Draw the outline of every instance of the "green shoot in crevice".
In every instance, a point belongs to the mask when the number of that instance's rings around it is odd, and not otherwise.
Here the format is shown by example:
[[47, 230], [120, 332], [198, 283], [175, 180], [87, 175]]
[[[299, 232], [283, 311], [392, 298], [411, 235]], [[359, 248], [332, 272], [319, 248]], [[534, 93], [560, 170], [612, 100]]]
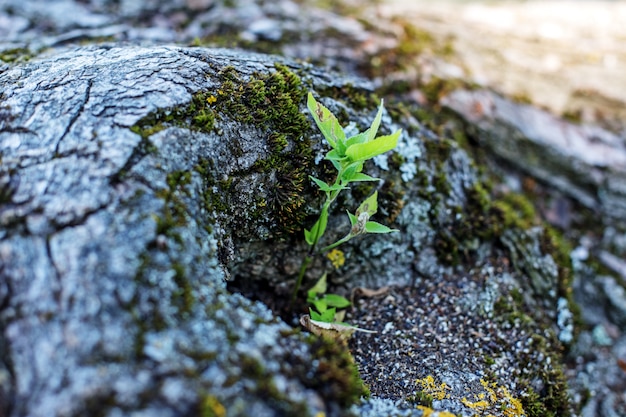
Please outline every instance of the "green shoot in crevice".
[[[377, 191], [365, 199], [354, 213], [347, 212], [351, 226], [349, 233], [342, 238], [317, 250], [316, 249], [326, 230], [331, 204], [335, 201], [342, 190], [348, 189], [348, 185], [355, 182], [374, 181], [381, 180], [362, 173], [364, 162], [395, 148], [401, 133], [401, 129], [390, 135], [376, 137], [381, 121], [384, 107], [382, 101], [376, 116], [369, 129], [348, 138], [335, 116], [325, 107], [316, 101], [311, 93], [308, 93], [307, 107], [325, 139], [332, 149], [326, 154], [325, 159], [330, 161], [337, 172], [334, 183], [330, 184], [311, 176], [312, 180], [326, 196], [319, 217], [312, 227], [304, 230], [305, 239], [310, 248], [303, 260], [292, 296], [291, 305], [295, 301], [306, 271], [316, 254], [329, 251], [357, 236], [368, 233], [383, 234], [398, 231], [369, 219], [377, 212]], [[333, 322], [335, 306], [327, 304], [329, 308], [316, 314], [320, 321]], [[320, 302], [309, 301], [319, 310]]]
[[346, 309], [351, 303], [346, 298], [336, 294], [326, 294], [327, 288], [327, 275], [325, 272], [312, 288], [307, 291], [307, 303], [313, 306], [315, 310], [309, 308], [310, 319], [323, 322], [342, 322], [345, 314], [345, 310], [337, 311], [337, 309]]

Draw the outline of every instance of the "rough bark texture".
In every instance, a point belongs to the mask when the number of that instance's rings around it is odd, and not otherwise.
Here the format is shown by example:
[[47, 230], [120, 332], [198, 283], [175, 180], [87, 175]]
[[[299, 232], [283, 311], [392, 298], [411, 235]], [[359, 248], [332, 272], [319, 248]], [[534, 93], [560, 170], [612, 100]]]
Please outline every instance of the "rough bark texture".
[[[0, 415], [318, 415], [428, 415], [433, 409], [467, 415], [512, 415], [520, 404], [527, 416], [566, 415], [570, 407], [564, 377], [570, 382], [571, 407], [586, 416], [610, 417], [625, 413], [626, 320], [623, 144], [618, 137], [622, 121], [604, 123], [618, 135], [591, 127], [577, 126], [485, 91], [446, 93], [474, 79], [457, 60], [485, 43], [452, 16], [466, 9], [455, 6], [445, 10], [462, 39], [450, 40], [448, 27], [421, 5], [416, 10], [399, 1], [387, 7], [346, 0], [325, 7], [317, 2], [282, 0], [61, 1], [8, 0], [0, 4], [0, 354]], [[363, 391], [344, 349], [294, 331], [305, 303], [286, 309], [305, 248], [300, 229], [313, 223], [321, 199], [307, 175], [333, 180], [323, 157], [327, 149], [304, 113], [304, 94], [310, 89], [352, 130], [367, 128], [378, 104], [372, 92], [385, 95], [384, 133], [404, 128], [398, 150], [365, 166], [368, 173], [382, 177], [378, 221], [402, 229], [397, 235], [358, 238], [341, 247], [346, 263], [336, 268], [319, 255], [308, 272], [305, 288], [327, 271], [332, 291], [355, 296], [347, 321], [379, 333], [352, 337], [349, 347], [373, 398], [351, 407]], [[233, 45], [305, 59], [373, 77], [371, 82], [278, 58], [226, 50], [161, 46], [165, 41], [207, 45]], [[342, 237], [347, 227], [344, 208], [354, 210], [371, 189], [365, 184], [343, 193], [331, 216], [328, 239]], [[581, 96], [582, 120], [594, 121], [620, 112], [620, 101], [587, 91]], [[421, 104], [454, 107], [467, 123], [462, 131], [456, 118], [443, 118]], [[553, 231], [540, 226], [540, 217], [559, 227], [576, 248], [571, 251]], [[481, 181], [485, 166], [497, 174], [493, 188]], [[368, 298], [361, 287], [390, 287], [378, 297]], [[573, 296], [581, 304], [583, 325], [575, 327]], [[487, 65], [492, 74], [510, 76], [500, 65]], [[76, 44], [102, 41], [117, 42], [79, 48]], [[523, 86], [530, 60], [521, 60]], [[484, 8], [480, 18], [500, 23]], [[530, 201], [509, 191], [530, 191]], [[615, 84], [600, 76], [602, 91]], [[534, 99], [547, 90], [528, 91]]]
[[534, 177], [546, 182], [590, 208], [598, 211], [609, 218], [626, 219], [626, 145], [621, 137], [597, 126], [571, 124], [530, 105], [517, 104], [486, 90], [472, 92], [459, 90], [442, 99], [442, 104], [457, 112], [475, 127], [483, 131], [477, 136], [491, 152]]
[[[213, 175], [228, 176], [247, 171], [252, 163], [265, 155], [264, 129], [225, 122], [227, 133], [204, 134], [174, 127], [144, 139], [129, 128], [156, 108], [173, 108], [189, 102], [196, 90], [217, 88], [218, 71], [233, 63], [242, 74], [273, 69], [275, 58], [229, 52], [168, 47], [147, 48], [114, 46], [71, 50], [27, 66], [10, 69], [2, 73], [1, 178], [2, 189], [0, 259], [3, 363], [2, 414], [11, 416], [64, 415], [117, 415], [140, 410], [147, 415], [185, 415], [213, 405], [214, 396], [234, 415], [276, 415], [281, 409], [296, 410], [305, 403], [310, 414], [325, 406], [332, 410], [339, 392], [322, 394], [312, 389], [318, 371], [309, 369], [316, 350], [303, 342], [305, 338], [274, 318], [268, 308], [227, 292], [215, 237], [219, 232], [204, 204], [205, 180]], [[232, 152], [236, 145], [247, 149], [237, 157]]]
[[[169, 416], [228, 409], [228, 415], [337, 414], [359, 396], [359, 385], [341, 354], [300, 334], [273, 316], [265, 306], [226, 291], [224, 279], [230, 270], [236, 281], [269, 281], [280, 298], [280, 287], [294, 275], [276, 266], [297, 263], [303, 242], [293, 234], [314, 204], [300, 177], [305, 167], [322, 176], [326, 175], [314, 162], [321, 145], [301, 113], [305, 89], [292, 69], [301, 72], [304, 82], [329, 93], [350, 83], [363, 94], [370, 88], [368, 82], [334, 76], [307, 66], [276, 64], [276, 57], [195, 48], [114, 46], [73, 49], [1, 73], [3, 118], [1, 128], [2, 238], [0, 242], [4, 365], [4, 412], [8, 415], [116, 415], [135, 412]], [[456, 312], [484, 317], [473, 329], [502, 328], [509, 322], [493, 316], [494, 303], [501, 295], [537, 276], [542, 284], [529, 282], [528, 299], [545, 300], [547, 309], [536, 317], [549, 326], [556, 317], [557, 269], [551, 259], [529, 261], [541, 255], [536, 237], [502, 233], [496, 217], [482, 218], [489, 210], [467, 155], [418, 126], [384, 117], [386, 129], [406, 127], [395, 162], [383, 157], [367, 169], [383, 177], [380, 217], [399, 226], [403, 232], [380, 240], [363, 239], [345, 248], [350, 264], [339, 276], [346, 287], [417, 283], [423, 280], [464, 288], [463, 268], [447, 266], [450, 262], [480, 268], [474, 279], [484, 288], [463, 290]], [[479, 399], [485, 352], [456, 341], [444, 366], [452, 373], [442, 375], [437, 367], [425, 369], [443, 379], [453, 389], [441, 406], [458, 413], [469, 408], [461, 401], [468, 391]], [[508, 268], [494, 269], [498, 236], [516, 253], [514, 261], [527, 272], [519, 274]], [[358, 112], [346, 102], [325, 99], [327, 105], [365, 127], [373, 109]], [[501, 344], [489, 353], [517, 367], [522, 354], [498, 332]], [[495, 378], [499, 390], [513, 390], [517, 381], [530, 381], [530, 374]], [[406, 393], [392, 393], [376, 386], [376, 396], [409, 402]], [[424, 377], [424, 367], [408, 363], [402, 373]], [[354, 206], [364, 189], [346, 197], [346, 207]], [[382, 317], [367, 325], [384, 332]], [[422, 333], [408, 330], [405, 336], [419, 342]], [[375, 364], [375, 358], [356, 357], [361, 364]], [[253, 105], [260, 88], [265, 92], [261, 104]], [[404, 389], [413, 392], [415, 383], [406, 378]], [[497, 413], [503, 406], [494, 400], [489, 409]], [[285, 249], [284, 238], [299, 242]], [[442, 348], [436, 343], [419, 355]], [[393, 342], [381, 337], [381, 350]], [[523, 328], [520, 333], [529, 337], [534, 330]], [[486, 229], [477, 235], [470, 225]], [[314, 272], [326, 267], [320, 259]], [[432, 316], [434, 331], [440, 317]], [[273, 117], [265, 114], [281, 106]], [[551, 289], [548, 299], [540, 292]], [[375, 401], [364, 408], [381, 406]]]

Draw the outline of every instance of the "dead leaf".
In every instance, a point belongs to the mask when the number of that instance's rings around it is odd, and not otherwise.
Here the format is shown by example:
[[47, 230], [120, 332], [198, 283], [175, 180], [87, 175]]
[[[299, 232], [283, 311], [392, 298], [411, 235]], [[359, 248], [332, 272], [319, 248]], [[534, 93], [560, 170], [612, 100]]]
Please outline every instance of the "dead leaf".
[[357, 331], [368, 333], [376, 333], [378, 332], [338, 323], [330, 323], [312, 320], [309, 315], [303, 315], [300, 319], [301, 325], [312, 333], [321, 337], [325, 337], [331, 339], [344, 343]]
[[352, 290], [351, 295], [351, 301], [354, 305], [354, 298], [359, 297], [370, 298], [386, 294], [390, 291], [390, 286], [385, 286], [378, 289], [371, 289], [364, 287], [357, 287]]

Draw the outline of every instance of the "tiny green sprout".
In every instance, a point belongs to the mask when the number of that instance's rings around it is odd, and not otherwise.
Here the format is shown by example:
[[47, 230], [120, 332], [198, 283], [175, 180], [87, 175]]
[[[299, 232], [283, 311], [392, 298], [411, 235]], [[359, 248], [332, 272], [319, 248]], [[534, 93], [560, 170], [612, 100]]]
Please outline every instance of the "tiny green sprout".
[[307, 291], [307, 303], [313, 306], [316, 310], [309, 309], [311, 319], [324, 322], [335, 322], [339, 314], [336, 310], [347, 308], [351, 303], [346, 298], [336, 294], [326, 294], [327, 288], [327, 282], [326, 280], [327, 274], [323, 274], [322, 276], [312, 288]]
[[[368, 175], [362, 172], [365, 162], [395, 148], [401, 134], [401, 129], [390, 135], [376, 136], [381, 123], [384, 108], [382, 99], [377, 113], [369, 129], [348, 138], [339, 122], [329, 109], [317, 102], [310, 92], [307, 101], [308, 110], [331, 149], [327, 152], [325, 159], [331, 162], [337, 173], [334, 182], [330, 184], [312, 176], [310, 178], [326, 196], [318, 218], [311, 228], [304, 231], [305, 240], [309, 246], [309, 250], [302, 263], [292, 297], [292, 305], [301, 286], [306, 270], [317, 253], [327, 252], [359, 235], [366, 234], [384, 234], [398, 231], [369, 219], [377, 212], [378, 205], [377, 200], [378, 195], [376, 191], [361, 203], [354, 214], [347, 212], [351, 226], [350, 231], [342, 238], [323, 247], [318, 252], [316, 249], [326, 230], [331, 204], [335, 201], [342, 190], [346, 190], [351, 183], [368, 181], [380, 181], [380, 179]], [[331, 294], [322, 295], [325, 291], [317, 291], [315, 296], [311, 297], [312, 288], [309, 292], [309, 303], [315, 307], [317, 312], [311, 310], [311, 319], [324, 322], [331, 322], [335, 319], [336, 308], [344, 308], [334, 305], [338, 296]], [[323, 281], [327, 280], [324, 274]]]

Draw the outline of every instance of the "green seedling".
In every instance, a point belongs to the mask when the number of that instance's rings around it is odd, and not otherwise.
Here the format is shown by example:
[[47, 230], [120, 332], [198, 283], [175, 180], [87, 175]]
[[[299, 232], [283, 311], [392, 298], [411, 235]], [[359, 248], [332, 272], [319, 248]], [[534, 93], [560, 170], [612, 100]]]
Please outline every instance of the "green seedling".
[[322, 276], [312, 288], [307, 291], [307, 303], [313, 306], [315, 310], [309, 308], [309, 313], [312, 320], [327, 322], [341, 321], [346, 310], [337, 311], [337, 309], [344, 309], [352, 304], [346, 298], [336, 294], [326, 294], [327, 288], [327, 274], [323, 274]]
[[[331, 205], [335, 201], [342, 190], [348, 189], [351, 183], [368, 181], [381, 181], [362, 172], [366, 161], [395, 148], [401, 133], [401, 129], [390, 135], [376, 137], [381, 122], [384, 107], [382, 100], [378, 111], [369, 129], [348, 138], [336, 117], [324, 106], [316, 101], [310, 92], [307, 102], [308, 109], [331, 149], [324, 158], [331, 162], [337, 173], [334, 182], [330, 184], [311, 176], [311, 179], [326, 196], [318, 218], [311, 228], [303, 231], [309, 250], [302, 263], [292, 297], [292, 305], [295, 300], [307, 268], [316, 254], [329, 251], [357, 236], [368, 233], [383, 234], [398, 231], [369, 219], [377, 212], [377, 192], [375, 192], [359, 205], [355, 213], [347, 212], [351, 227], [350, 231], [342, 238], [317, 250], [318, 245], [326, 230]], [[322, 322], [334, 322], [337, 306], [337, 296], [332, 294], [318, 295], [326, 293], [318, 290], [309, 302], [317, 309], [317, 313], [311, 311], [311, 319]]]

